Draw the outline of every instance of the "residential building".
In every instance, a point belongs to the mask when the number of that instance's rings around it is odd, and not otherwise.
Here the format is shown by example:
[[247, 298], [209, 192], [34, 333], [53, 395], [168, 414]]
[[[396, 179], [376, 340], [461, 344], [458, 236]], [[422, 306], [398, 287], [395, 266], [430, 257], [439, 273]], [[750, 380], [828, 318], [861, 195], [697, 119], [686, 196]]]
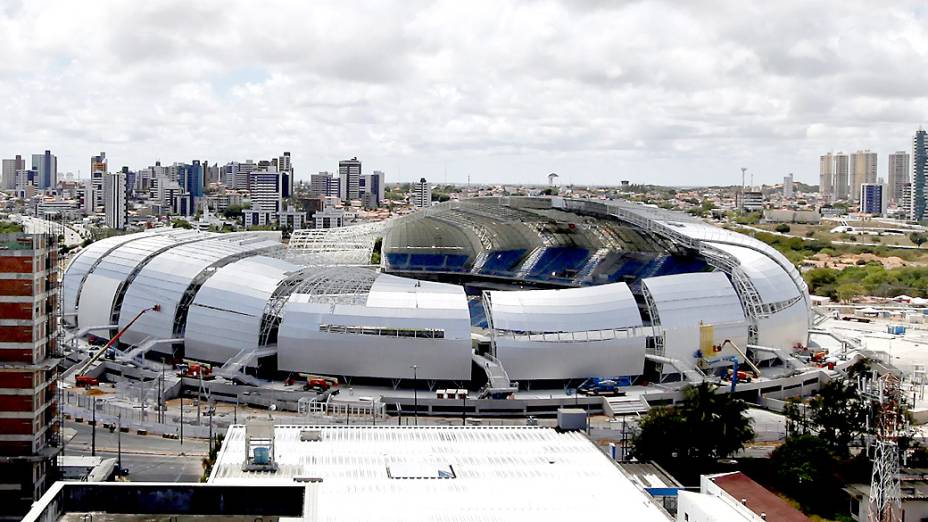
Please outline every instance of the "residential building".
[[758, 191], [746, 191], [739, 195], [738, 207], [744, 210], [751, 211], [756, 211], [764, 209], [764, 197], [762, 192]]
[[104, 201], [105, 223], [108, 227], [116, 229], [124, 229], [128, 222], [127, 199], [127, 181], [126, 174], [122, 172], [109, 173], [104, 176]]
[[762, 522], [766, 520], [781, 522], [808, 522], [810, 519], [797, 509], [741, 472], [733, 472], [701, 476], [700, 492], [679, 490], [676, 518], [677, 522], [702, 522], [729, 521]]
[[835, 197], [834, 188], [834, 155], [830, 152], [820, 157], [820, 172], [819, 193], [823, 203], [829, 203], [833, 202]]
[[344, 160], [339, 162], [340, 198], [346, 203], [360, 198], [359, 190], [362, 171], [362, 163], [355, 157], [349, 160]]
[[412, 199], [411, 203], [414, 207], [421, 208], [425, 208], [431, 206], [431, 187], [425, 178], [421, 178], [418, 182], [412, 184]]
[[263, 226], [272, 224], [276, 222], [278, 213], [283, 210], [283, 197], [284, 185], [287, 181], [287, 177], [272, 167], [267, 168], [271, 170], [256, 171], [249, 173], [249, 189], [251, 196], [251, 208], [244, 211], [244, 224], [246, 228], [252, 226]]
[[914, 221], [920, 221], [926, 218], [925, 214], [926, 210], [926, 176], [928, 176], [928, 134], [924, 129], [919, 129], [913, 138], [913, 152], [912, 157], [913, 161], [912, 192], [912, 208], [911, 219]]
[[876, 183], [863, 183], [860, 188], [858, 197], [859, 203], [859, 209], [861, 213], [881, 216], [885, 214], [888, 202], [886, 195], [886, 186]]
[[[919, 521], [928, 519], [928, 469], [910, 468], [903, 468], [898, 475], [899, 483], [898, 485], [901, 503], [901, 521]], [[856, 483], [847, 485], [844, 489], [848, 494], [850, 502], [849, 509], [851, 518], [856, 521], [865, 522], [879, 517], [872, 517], [870, 512], [871, 490], [869, 483], [865, 484]]]
[[88, 204], [84, 205], [88, 213], [93, 213], [98, 211], [104, 204], [103, 186], [105, 174], [109, 171], [105, 152], [100, 152], [100, 154], [91, 157], [90, 175], [91, 181], [88, 189], [89, 193]]
[[849, 197], [849, 156], [843, 152], [839, 152], [834, 155], [834, 194], [836, 199], [841, 200], [847, 200]]
[[897, 208], [905, 212], [906, 219], [912, 220], [913, 211], [914, 213], [912, 194], [912, 183], [905, 183], [903, 186], [902, 195], [897, 206]]
[[343, 208], [337, 208], [332, 200], [327, 198], [323, 202], [323, 210], [313, 213], [314, 228], [318, 229], [331, 228], [336, 228], [344, 226], [346, 221], [346, 214]]
[[14, 159], [6, 159], [2, 160], [2, 178], [0, 178], [0, 186], [4, 190], [14, 190], [16, 187], [16, 173], [21, 170], [25, 170], [25, 161], [20, 155], [16, 155]]
[[860, 189], [863, 184], [872, 184], [877, 183], [877, 154], [868, 150], [855, 152], [851, 156], [851, 188], [850, 197], [857, 201], [860, 196]]
[[909, 182], [910, 155], [904, 151], [898, 151], [888, 155], [888, 189], [889, 201], [897, 205], [901, 199], [904, 185]]
[[0, 234], [0, 351], [0, 504], [3, 515], [22, 516], [56, 479], [55, 465], [59, 443], [59, 427], [57, 411], [57, 323], [54, 317], [58, 297], [57, 242], [55, 235], [12, 234]]
[[310, 180], [310, 195], [317, 197], [341, 197], [341, 179], [328, 172], [320, 172], [317, 174], [312, 174]]
[[306, 227], [307, 219], [307, 213], [298, 210], [291, 205], [284, 210], [280, 211], [277, 216], [277, 221], [281, 229], [286, 228], [292, 231], [302, 229]]
[[786, 199], [790, 199], [794, 197], [794, 182], [793, 175], [791, 172], [789, 175], [784, 177], [783, 186], [783, 197]]

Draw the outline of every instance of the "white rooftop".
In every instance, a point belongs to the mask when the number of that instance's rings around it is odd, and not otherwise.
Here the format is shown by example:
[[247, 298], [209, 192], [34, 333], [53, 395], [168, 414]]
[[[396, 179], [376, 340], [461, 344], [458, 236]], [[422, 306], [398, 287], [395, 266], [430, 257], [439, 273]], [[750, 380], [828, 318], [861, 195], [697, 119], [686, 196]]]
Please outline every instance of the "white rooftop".
[[[310, 500], [318, 503], [312, 511], [320, 521], [395, 520], [477, 521], [490, 520], [562, 521], [589, 514], [611, 515], [617, 520], [668, 520], [668, 516], [584, 435], [539, 427], [419, 427], [393, 426], [317, 427], [288, 425], [275, 427], [275, 460], [279, 468], [277, 472], [242, 472], [245, 455], [245, 427], [240, 425], [230, 427], [209, 481], [215, 484], [292, 484], [298, 479], [323, 479], [311, 485]], [[321, 441], [300, 441], [303, 430], [321, 430]]]

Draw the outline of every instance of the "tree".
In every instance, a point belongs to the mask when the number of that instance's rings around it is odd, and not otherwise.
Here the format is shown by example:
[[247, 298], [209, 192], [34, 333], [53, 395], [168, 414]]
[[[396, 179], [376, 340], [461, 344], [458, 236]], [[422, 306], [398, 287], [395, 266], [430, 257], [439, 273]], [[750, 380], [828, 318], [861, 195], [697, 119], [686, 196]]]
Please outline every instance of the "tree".
[[857, 297], [866, 293], [865, 289], [860, 284], [852, 283], [845, 283], [836, 287], [835, 291], [838, 298], [841, 302], [847, 302]]
[[908, 236], [910, 241], [915, 244], [917, 248], [920, 248], [921, 244], [928, 242], [928, 237], [925, 233], [919, 232], [913, 232]]
[[791, 226], [785, 223], [780, 223], [775, 227], [775, 231], [781, 233], [787, 233], [791, 231]]
[[810, 506], [821, 504], [823, 494], [839, 494], [841, 481], [836, 479], [837, 459], [827, 442], [816, 436], [805, 434], [789, 438], [771, 454], [770, 460], [774, 466], [774, 476], [779, 490], [800, 503], [804, 511], [809, 511]]
[[191, 229], [192, 225], [188, 221], [181, 219], [172, 219], [171, 224], [173, 228]]
[[676, 406], [652, 409], [641, 422], [640, 431], [633, 441], [635, 456], [642, 460], [653, 460], [663, 465], [675, 461], [686, 461], [704, 469], [715, 460], [727, 457], [741, 450], [754, 436], [750, 418], [746, 413], [749, 405], [727, 393], [720, 394], [716, 393], [717, 386], [707, 383], [685, 388], [683, 401]]
[[808, 418], [818, 437], [830, 445], [836, 454], [845, 456], [850, 452], [848, 447], [851, 442], [860, 438], [866, 430], [867, 417], [869, 404], [858, 393], [857, 388], [842, 380], [834, 380], [824, 385], [816, 396], [810, 401]]

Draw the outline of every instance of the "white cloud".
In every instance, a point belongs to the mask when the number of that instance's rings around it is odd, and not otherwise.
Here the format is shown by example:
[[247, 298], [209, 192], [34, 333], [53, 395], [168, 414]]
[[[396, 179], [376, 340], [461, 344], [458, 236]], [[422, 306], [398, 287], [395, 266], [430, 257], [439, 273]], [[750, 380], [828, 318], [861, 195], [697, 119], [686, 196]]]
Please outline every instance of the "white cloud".
[[818, 155], [827, 150], [870, 148], [883, 154], [908, 147], [911, 135], [928, 110], [928, 41], [923, 10], [917, 3], [876, 6], [867, 2], [587, 2], [563, 1], [394, 2], [176, 1], [79, 3], [62, 0], [18, 2], [0, 0], [0, 155], [27, 154], [51, 147], [63, 169], [86, 172], [90, 155], [104, 149], [115, 165], [145, 166], [155, 161], [259, 159], [291, 150], [300, 176], [335, 166], [338, 159], [358, 155], [368, 168], [384, 169], [392, 180], [427, 178], [457, 180], [543, 182], [547, 172], [558, 171], [563, 182], [617, 183], [621, 179], [681, 184], [737, 182], [741, 165], [750, 167], [758, 181], [776, 181], [789, 171], [806, 181], [817, 180]]

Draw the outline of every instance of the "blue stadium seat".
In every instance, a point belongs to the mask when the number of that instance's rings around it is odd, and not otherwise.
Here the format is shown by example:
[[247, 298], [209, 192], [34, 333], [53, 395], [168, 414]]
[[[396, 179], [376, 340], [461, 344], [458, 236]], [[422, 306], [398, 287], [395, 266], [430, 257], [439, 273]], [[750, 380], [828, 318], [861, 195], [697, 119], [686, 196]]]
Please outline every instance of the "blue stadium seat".
[[589, 253], [587, 249], [571, 247], [552, 247], [545, 249], [536, 263], [526, 277], [532, 279], [554, 282], [561, 281], [571, 281], [576, 272], [581, 268], [589, 257]]

